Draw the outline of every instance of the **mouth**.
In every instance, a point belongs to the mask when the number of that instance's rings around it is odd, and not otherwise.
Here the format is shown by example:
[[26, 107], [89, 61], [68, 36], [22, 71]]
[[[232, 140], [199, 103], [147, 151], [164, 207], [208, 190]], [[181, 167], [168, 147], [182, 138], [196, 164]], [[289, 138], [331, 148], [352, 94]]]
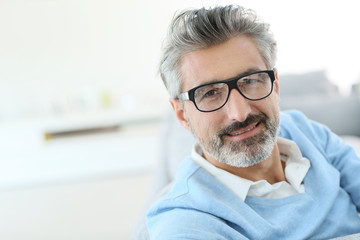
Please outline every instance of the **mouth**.
[[227, 138], [232, 141], [240, 141], [258, 134], [262, 127], [263, 128], [267, 128], [267, 123], [266, 125], [267, 117], [263, 114], [258, 114], [256, 115], [250, 115], [245, 121], [241, 122], [235, 122], [228, 126], [220, 130], [218, 134], [219, 138], [224, 142]]
[[257, 127], [259, 126], [260, 122], [256, 122], [256, 123], [251, 124], [245, 128], [239, 129], [230, 133], [226, 134], [229, 136], [238, 136], [251, 131]]

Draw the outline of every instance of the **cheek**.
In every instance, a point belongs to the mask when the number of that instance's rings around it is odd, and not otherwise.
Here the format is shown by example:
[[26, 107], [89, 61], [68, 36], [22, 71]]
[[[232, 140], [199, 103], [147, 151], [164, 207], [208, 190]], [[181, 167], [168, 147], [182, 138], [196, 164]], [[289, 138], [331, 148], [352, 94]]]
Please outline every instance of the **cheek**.
[[212, 138], [218, 131], [219, 130], [217, 126], [221, 125], [217, 122], [215, 117], [210, 113], [201, 113], [199, 114], [195, 114], [191, 116], [190, 122], [193, 133], [198, 137], [204, 139]]
[[271, 94], [270, 96], [262, 100], [253, 102], [253, 109], [254, 109], [256, 113], [261, 112], [268, 116], [269, 117], [273, 117], [273, 116], [278, 114], [279, 108], [279, 95], [275, 94]]
[[268, 110], [267, 110], [271, 115], [272, 116], [277, 116], [279, 113], [279, 95], [276, 94], [274, 95], [270, 98], [269, 99], [267, 105]]
[[279, 101], [280, 99], [279, 94], [275, 94], [273, 97], [272, 102], [273, 109], [275, 109], [275, 111], [279, 111]]

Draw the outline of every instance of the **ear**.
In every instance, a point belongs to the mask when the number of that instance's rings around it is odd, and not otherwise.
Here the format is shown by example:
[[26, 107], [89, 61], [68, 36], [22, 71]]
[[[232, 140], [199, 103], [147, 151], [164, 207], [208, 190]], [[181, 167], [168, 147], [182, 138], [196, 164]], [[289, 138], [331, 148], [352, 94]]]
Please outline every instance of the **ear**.
[[275, 79], [274, 83], [275, 91], [278, 95], [279, 97], [280, 93], [280, 87], [279, 83], [278, 72], [276, 68], [272, 69], [274, 70]]
[[182, 126], [187, 129], [190, 130], [189, 122], [188, 122], [186, 114], [184, 109], [179, 100], [174, 98], [171, 98], [169, 101], [174, 111], [176, 117]]

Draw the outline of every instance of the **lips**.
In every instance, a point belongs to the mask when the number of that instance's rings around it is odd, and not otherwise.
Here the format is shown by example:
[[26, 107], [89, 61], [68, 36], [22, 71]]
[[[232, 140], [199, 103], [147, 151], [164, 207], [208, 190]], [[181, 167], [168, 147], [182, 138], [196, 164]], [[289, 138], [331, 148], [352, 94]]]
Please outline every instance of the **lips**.
[[248, 133], [249, 132], [253, 130], [257, 127], [262, 123], [266, 126], [266, 120], [267, 118], [265, 114], [259, 114], [255, 115], [250, 115], [245, 121], [241, 122], [235, 122], [224, 128], [219, 131], [218, 135], [223, 142], [225, 137], [233, 137]]
[[237, 136], [250, 131], [257, 127], [259, 124], [259, 122], [257, 122], [252, 124], [251, 124], [245, 128], [239, 129], [233, 132], [227, 134], [230, 136]]

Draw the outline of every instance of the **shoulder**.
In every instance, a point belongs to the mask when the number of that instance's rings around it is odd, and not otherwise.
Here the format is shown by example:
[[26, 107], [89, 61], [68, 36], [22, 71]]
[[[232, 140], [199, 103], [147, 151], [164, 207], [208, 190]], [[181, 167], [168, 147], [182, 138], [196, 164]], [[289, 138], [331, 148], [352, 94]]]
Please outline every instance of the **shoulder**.
[[310, 123], [310, 121], [302, 112], [294, 110], [290, 110], [292, 111], [281, 111], [280, 113], [281, 125], [282, 127], [286, 127], [286, 125], [306, 125]]
[[[152, 239], [212, 239], [220, 231], [219, 228], [224, 228], [221, 219], [226, 217], [228, 207], [236, 198], [233, 193], [197, 164], [190, 158], [183, 161], [179, 167], [175, 181], [172, 188], [168, 194], [156, 202], [149, 210], [146, 217], [146, 222], [149, 233]], [[225, 235], [215, 239], [228, 239]], [[216, 201], [216, 208], [213, 207]]]
[[186, 158], [180, 163], [174, 180], [171, 188], [168, 192], [156, 201], [148, 211], [147, 218], [151, 218], [160, 214], [164, 212], [164, 209], [172, 209], [177, 207], [186, 208], [190, 208], [190, 202], [192, 202], [187, 200], [191, 196], [189, 193], [193, 187], [195, 181], [201, 181], [201, 173], [199, 174], [202, 170], [191, 158]]
[[[308, 155], [316, 151], [322, 154], [326, 159], [326, 160], [334, 165], [343, 158], [343, 156], [351, 154], [351, 158], [355, 158], [355, 150], [338, 136], [331, 131], [327, 126], [309, 119], [302, 113], [298, 111], [287, 111], [281, 113], [281, 120], [279, 136], [285, 138], [292, 140], [297, 144], [303, 154]], [[309, 160], [314, 161], [315, 157]]]
[[324, 125], [320, 123], [314, 121], [306, 117], [301, 111], [287, 111], [281, 112], [280, 117], [281, 121], [280, 122], [280, 129], [279, 136], [281, 137], [288, 138], [293, 139], [291, 138], [303, 137], [307, 138], [313, 141], [317, 141], [319, 138], [324, 140], [326, 136], [330, 134], [330, 129]]
[[216, 193], [225, 187], [219, 182], [209, 173], [194, 162], [190, 157], [183, 160], [178, 167], [176, 176], [173, 183], [170, 191], [164, 196], [157, 201], [152, 207], [148, 213], [156, 213], [162, 211], [159, 209], [177, 208], [175, 207], [188, 208], [193, 208], [198, 207], [199, 203], [197, 200], [201, 197], [202, 201], [202, 205], [207, 203], [203, 195], [207, 195], [218, 194]]
[[329, 128], [322, 124], [309, 119], [302, 113], [298, 111], [286, 111], [281, 113], [281, 118], [279, 136], [293, 141], [297, 144], [301, 151], [303, 155], [312, 152], [317, 151], [324, 155], [329, 142], [338, 141], [338, 137], [334, 134], [333, 134]]

